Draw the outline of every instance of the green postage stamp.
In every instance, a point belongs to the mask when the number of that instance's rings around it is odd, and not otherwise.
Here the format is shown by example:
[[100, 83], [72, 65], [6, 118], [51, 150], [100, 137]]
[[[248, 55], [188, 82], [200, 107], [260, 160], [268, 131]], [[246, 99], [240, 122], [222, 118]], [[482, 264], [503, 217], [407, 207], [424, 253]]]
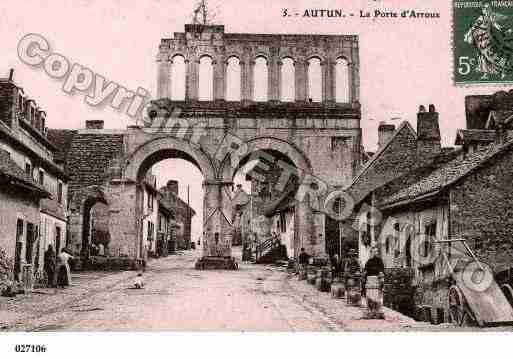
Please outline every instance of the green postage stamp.
[[513, 1], [459, 0], [453, 0], [453, 15], [454, 79], [456, 84], [503, 83], [513, 83]]

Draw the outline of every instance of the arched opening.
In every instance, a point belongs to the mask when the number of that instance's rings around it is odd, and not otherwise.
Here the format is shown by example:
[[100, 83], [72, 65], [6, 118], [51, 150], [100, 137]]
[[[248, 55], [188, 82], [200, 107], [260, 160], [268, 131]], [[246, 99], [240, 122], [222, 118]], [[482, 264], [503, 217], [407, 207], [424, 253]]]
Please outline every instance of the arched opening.
[[[83, 258], [90, 258], [101, 254], [104, 255], [108, 252], [110, 237], [108, 226], [108, 205], [104, 198], [97, 197], [88, 197], [84, 202], [82, 216], [82, 233], [81, 256]], [[60, 243], [56, 243], [56, 248], [60, 247]]]
[[241, 101], [241, 74], [240, 63], [238, 57], [232, 56], [227, 60], [226, 79], [226, 101]]
[[322, 73], [321, 62], [319, 58], [313, 57], [308, 62], [308, 93], [309, 101], [314, 102], [322, 102]]
[[212, 59], [208, 56], [204, 56], [200, 58], [199, 71], [199, 101], [213, 101], [213, 66]]
[[255, 59], [254, 72], [254, 91], [253, 93], [254, 97], [254, 101], [260, 102], [264, 102], [268, 100], [268, 67], [266, 58], [260, 56]]
[[300, 183], [300, 173], [291, 158], [282, 152], [272, 149], [259, 149], [243, 157], [238, 164], [234, 173], [233, 181], [236, 185], [232, 194], [233, 202], [234, 244], [240, 244], [243, 256], [250, 256], [260, 262], [282, 258], [293, 258], [297, 253], [301, 244], [295, 240], [297, 235], [295, 231], [296, 211], [296, 196]]
[[172, 58], [171, 75], [171, 100], [178, 101], [185, 101], [186, 85], [186, 67], [185, 58], [181, 55], [177, 55]]
[[146, 260], [152, 258], [163, 257], [181, 250], [194, 250], [200, 256], [198, 240], [201, 244], [203, 225], [203, 205], [204, 195], [202, 185], [204, 178], [199, 163], [188, 153], [174, 149], [165, 149], [155, 152], [146, 158], [140, 166], [137, 177], [138, 186], [137, 203], [140, 215], [139, 222], [140, 249], [141, 257]]
[[290, 58], [284, 58], [282, 62], [281, 71], [281, 101], [286, 102], [293, 102], [295, 99], [295, 76], [294, 61]]
[[336, 102], [341, 103], [349, 103], [349, 68], [348, 61], [343, 58], [338, 58], [336, 62], [335, 69], [335, 85], [336, 83], [335, 96]]

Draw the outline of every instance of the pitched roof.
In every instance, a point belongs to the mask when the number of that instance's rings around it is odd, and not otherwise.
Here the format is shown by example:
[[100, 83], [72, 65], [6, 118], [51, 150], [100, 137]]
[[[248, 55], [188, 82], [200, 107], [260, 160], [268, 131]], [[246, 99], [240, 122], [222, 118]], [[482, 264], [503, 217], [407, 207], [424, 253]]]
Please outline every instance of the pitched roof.
[[25, 189], [30, 190], [42, 197], [51, 197], [50, 193], [44, 189], [41, 185], [37, 184], [31, 177], [26, 174], [24, 170], [19, 167], [10, 157], [10, 154], [6, 151], [0, 148], [0, 174], [5, 176], [11, 180], [11, 184], [19, 186]]
[[455, 142], [455, 145], [463, 145], [464, 143], [475, 142], [482, 142], [487, 143], [494, 142], [496, 134], [494, 130], [474, 129], [458, 129]]
[[[373, 174], [373, 180], [370, 181], [366, 176], [373, 168], [378, 167], [381, 162], [385, 159], [388, 154], [398, 157], [396, 162], [407, 165], [405, 159], [409, 158], [409, 154], [406, 147], [402, 146], [401, 142], [401, 135], [409, 136], [416, 141], [417, 135], [415, 131], [411, 126], [408, 121], [404, 121], [397, 129], [384, 145], [379, 148], [369, 161], [367, 161], [355, 177], [350, 185], [346, 187], [346, 191], [351, 195], [356, 204], [360, 203], [370, 192], [402, 174], [398, 167], [394, 172], [394, 168], [389, 168], [385, 173], [379, 174]], [[393, 145], [397, 145], [403, 149], [399, 152], [389, 150]], [[390, 163], [389, 166], [393, 167], [395, 163]]]
[[404, 203], [408, 203], [420, 197], [435, 193], [455, 183], [475, 170], [497, 155], [513, 148], [513, 141], [511, 141], [501, 146], [490, 146], [480, 151], [475, 152], [462, 159], [458, 157], [435, 168], [424, 176], [420, 177], [412, 184], [396, 192], [380, 201], [380, 205], [385, 207], [390, 206], [399, 202]]

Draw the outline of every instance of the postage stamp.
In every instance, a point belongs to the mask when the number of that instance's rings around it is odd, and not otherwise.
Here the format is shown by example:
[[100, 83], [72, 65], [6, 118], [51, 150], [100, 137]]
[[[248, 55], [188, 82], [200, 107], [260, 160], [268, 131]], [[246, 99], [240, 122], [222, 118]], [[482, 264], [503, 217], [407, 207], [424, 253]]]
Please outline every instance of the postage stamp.
[[454, 79], [456, 84], [503, 83], [513, 83], [513, 1], [507, 1], [453, 0], [453, 36], [454, 58]]

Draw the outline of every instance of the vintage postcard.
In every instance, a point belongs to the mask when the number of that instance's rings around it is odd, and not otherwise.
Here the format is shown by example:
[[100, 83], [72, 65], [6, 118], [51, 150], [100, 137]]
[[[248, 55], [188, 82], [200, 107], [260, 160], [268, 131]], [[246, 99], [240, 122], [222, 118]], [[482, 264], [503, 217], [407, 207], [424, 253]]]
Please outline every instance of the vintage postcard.
[[[74, 348], [66, 339], [57, 344], [36, 333], [114, 332], [127, 334], [119, 343], [131, 356], [144, 346], [145, 333], [170, 334], [180, 332], [262, 333], [275, 332], [428, 332], [510, 332], [513, 327], [513, 138], [513, 27], [513, 1], [459, 0], [433, 1], [366, 0], [274, 1], [197, 0], [193, 1], [3, 0], [0, 4], [0, 326], [0, 354], [57, 355], [57, 348]], [[82, 353], [97, 353], [101, 344], [84, 347]], [[192, 343], [198, 350], [210, 348]]]

